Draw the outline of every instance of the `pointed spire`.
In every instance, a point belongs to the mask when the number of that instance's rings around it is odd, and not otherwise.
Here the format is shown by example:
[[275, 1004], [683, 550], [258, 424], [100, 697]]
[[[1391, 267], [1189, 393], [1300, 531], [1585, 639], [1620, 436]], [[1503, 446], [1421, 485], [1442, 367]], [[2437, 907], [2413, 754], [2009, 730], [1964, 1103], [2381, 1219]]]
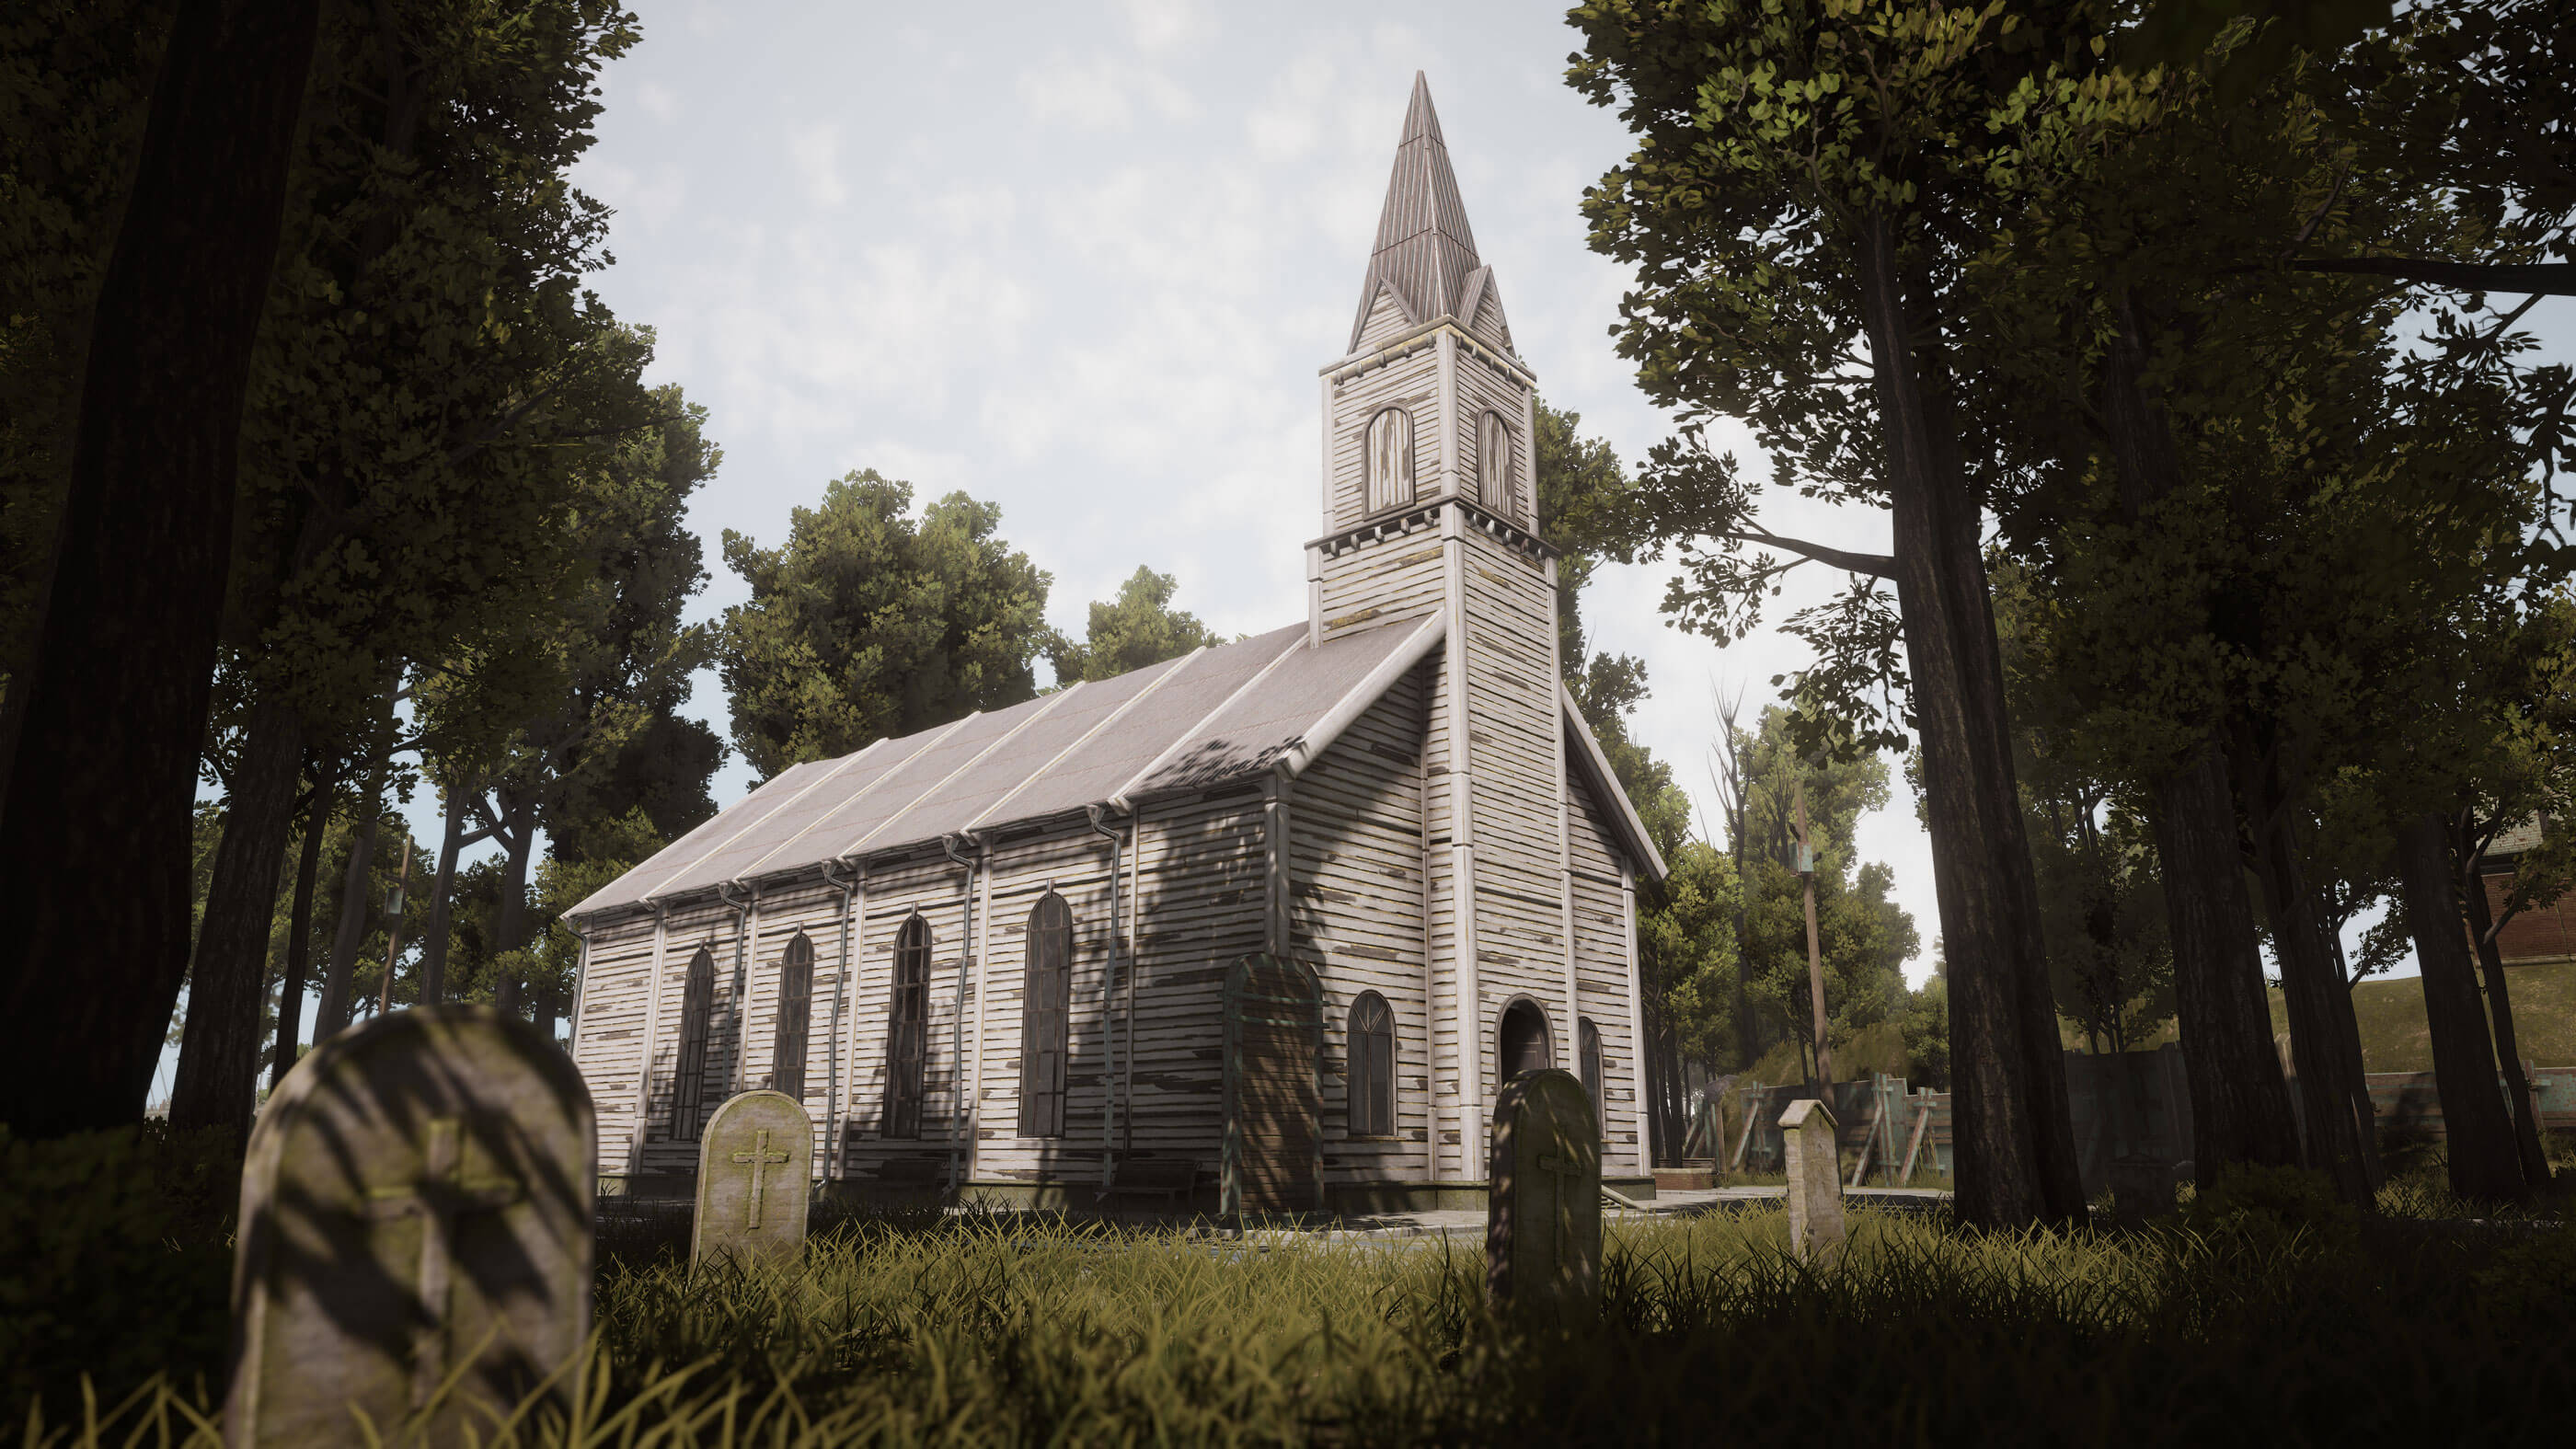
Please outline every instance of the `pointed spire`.
[[1480, 265], [1425, 77], [1417, 73], [1350, 344], [1353, 351], [1382, 286], [1393, 290], [1415, 322], [1458, 312], [1468, 278]]

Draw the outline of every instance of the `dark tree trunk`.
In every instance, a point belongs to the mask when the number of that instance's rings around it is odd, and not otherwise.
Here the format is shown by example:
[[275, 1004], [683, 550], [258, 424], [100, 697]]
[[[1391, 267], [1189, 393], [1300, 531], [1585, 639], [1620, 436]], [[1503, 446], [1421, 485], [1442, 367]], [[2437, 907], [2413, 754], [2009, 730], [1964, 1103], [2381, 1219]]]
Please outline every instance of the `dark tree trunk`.
[[2428, 814], [2403, 822], [2395, 835], [2403, 901], [2416, 946], [2445, 1133], [2450, 1185], [2461, 1198], [2484, 1201], [2520, 1199], [2527, 1187], [2506, 1108], [2496, 1089], [2496, 1064], [2489, 1029], [2479, 1010], [2475, 977], [2456, 900], [2445, 825], [2440, 815]]
[[1868, 222], [1860, 278], [1894, 526], [1896, 580], [1923, 765], [1942, 938], [1950, 969], [1958, 1214], [1969, 1223], [1991, 1227], [2083, 1220], [2086, 1213], [2071, 1130], [2055, 1010], [2038, 929], [2038, 901], [2011, 761], [2001, 668], [1979, 542], [1981, 518], [1911, 333], [1890, 221], [1881, 213]]
[[353, 833], [340, 898], [336, 928], [317, 1018], [317, 1041], [344, 1028], [352, 1018], [352, 975], [371, 907], [368, 886], [371, 874], [373, 847], [381, 825], [380, 810], [382, 778], [380, 769], [373, 788], [362, 803], [370, 813]]
[[[504, 845], [506, 863], [491, 946], [497, 959], [506, 953], [523, 949], [528, 933], [526, 902], [527, 882], [535, 834], [533, 799], [502, 795], [503, 821], [496, 833]], [[520, 1012], [523, 982], [519, 970], [513, 965], [502, 965], [495, 984], [498, 1009], [515, 1017]]]
[[2495, 1050], [2513, 1108], [2513, 1125], [2517, 1151], [2527, 1183], [2545, 1187], [2553, 1178], [2537, 1119], [2537, 1105], [2519, 1052], [2507, 981], [2491, 905], [2473, 851], [2454, 849], [2453, 859], [2458, 863], [2457, 885], [2476, 947], [2479, 968], [2484, 979]]
[[2248, 810], [2265, 818], [2253, 841], [2257, 874], [2263, 885], [2298, 1070], [2298, 1089], [2307, 1122], [2310, 1164], [2330, 1176], [2339, 1196], [2366, 1209], [2373, 1201], [2373, 1188], [2361, 1139], [2368, 1099], [2356, 1105], [2352, 1090], [2360, 1080], [2359, 1064], [2346, 1044], [2359, 1039], [2337, 1017], [2351, 1010], [2350, 996], [2339, 975], [2294, 836], [2292, 810], [2258, 787], [2247, 792]]
[[463, 808], [469, 792], [461, 788], [449, 792], [441, 845], [426, 922], [420, 940], [422, 951], [420, 1005], [437, 1005], [445, 999], [445, 975], [449, 943], [452, 889], [457, 857], [466, 840]]
[[139, 1119], [189, 955], [193, 805], [230, 558], [239, 430], [251, 355], [278, 243], [287, 169], [320, 14], [317, 0], [188, 0], [174, 19], [126, 207], [95, 306], [66, 497], [53, 541], [33, 657], [0, 713], [0, 919], [0, 1117], [22, 1136], [46, 1137]]
[[271, 692], [264, 692], [251, 708], [240, 760], [232, 773], [224, 826], [213, 867], [191, 975], [186, 1025], [172, 1095], [170, 1122], [175, 1127], [229, 1126], [246, 1133], [251, 1113], [260, 1047], [260, 998], [303, 751], [303, 728], [296, 712]]
[[295, 1063], [300, 1040], [302, 1002], [309, 976], [309, 953], [314, 895], [324, 837], [332, 811], [337, 768], [326, 770], [314, 783], [313, 800], [307, 812], [299, 858], [277, 1017], [277, 1030], [271, 1081], [272, 1090], [282, 1082]]
[[[2300, 1160], [2299, 1140], [2286, 1083], [2272, 1042], [2253, 907], [2245, 889], [2235, 810], [2223, 755], [2213, 736], [2154, 787], [2155, 827], [2174, 962], [2178, 1025], [2192, 1110], [2196, 1181], [2209, 1185], [2232, 1164], [2290, 1165]], [[2109, 340], [2102, 366], [2102, 408], [2107, 442], [2119, 475], [2123, 511], [2132, 523], [2144, 524], [2156, 505], [2179, 490], [2183, 479], [2168, 413], [2143, 390], [2144, 344], [2138, 318], [2122, 298], [2123, 330]], [[2205, 633], [2210, 621], [2204, 616], [2176, 621], [2180, 628]]]
[[2342, 1003], [2332, 1014], [2344, 1037], [2344, 1054], [2350, 1073], [2346, 1088], [2354, 1105], [2366, 1176], [2375, 1191], [2387, 1179], [2377, 1139], [2375, 1106], [2369, 1094], [2367, 1065], [2350, 996], [2353, 981], [2340, 933], [2349, 914], [2338, 914], [2325, 890], [2316, 892], [2318, 916], [2323, 925], [2325, 939], [2332, 952], [2331, 965]]

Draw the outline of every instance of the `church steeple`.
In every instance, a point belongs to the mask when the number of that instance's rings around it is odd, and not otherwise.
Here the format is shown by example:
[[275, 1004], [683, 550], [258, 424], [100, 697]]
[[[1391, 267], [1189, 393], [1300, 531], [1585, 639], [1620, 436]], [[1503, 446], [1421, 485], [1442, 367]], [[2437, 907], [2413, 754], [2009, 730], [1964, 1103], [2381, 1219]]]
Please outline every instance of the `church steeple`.
[[1383, 295], [1389, 295], [1404, 324], [1419, 324], [1446, 315], [1470, 324], [1490, 270], [1481, 265], [1424, 74], [1417, 73], [1351, 337], [1350, 351], [1357, 351]]

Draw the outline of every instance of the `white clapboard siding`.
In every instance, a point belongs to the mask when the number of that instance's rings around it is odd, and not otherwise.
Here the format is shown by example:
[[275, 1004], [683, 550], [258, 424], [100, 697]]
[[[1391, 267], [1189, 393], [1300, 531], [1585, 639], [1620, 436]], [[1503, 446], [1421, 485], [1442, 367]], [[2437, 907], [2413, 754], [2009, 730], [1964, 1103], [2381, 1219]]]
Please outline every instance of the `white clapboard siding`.
[[1444, 601], [1444, 548], [1436, 529], [1427, 523], [1407, 533], [1368, 540], [1324, 562], [1320, 630], [1324, 638], [1382, 626], [1391, 621], [1422, 616], [1440, 609]]
[[1637, 1025], [1632, 1019], [1632, 963], [1629, 958], [1628, 905], [1623, 893], [1620, 862], [1602, 805], [1582, 783], [1570, 783], [1567, 795], [1574, 891], [1577, 994], [1581, 1015], [1593, 1021], [1602, 1035], [1604, 1141], [1617, 1150], [1605, 1155], [1605, 1169], [1624, 1166], [1641, 1142]]
[[[1322, 1128], [1327, 1183], [1403, 1181], [1418, 1178], [1427, 1134], [1428, 1023], [1432, 1006], [1425, 996], [1420, 752], [1423, 735], [1424, 670], [1402, 677], [1295, 781], [1291, 807], [1291, 925], [1293, 949], [1318, 967], [1323, 990]], [[1383, 996], [1396, 1016], [1396, 1130], [1391, 1138], [1352, 1139], [1347, 1130], [1348, 1024], [1353, 1003], [1369, 989]]]
[[1438, 361], [1433, 338], [1426, 336], [1410, 344], [1393, 359], [1328, 384], [1330, 439], [1329, 532], [1353, 526], [1369, 515], [1365, 473], [1366, 436], [1369, 423], [1384, 407], [1401, 406], [1414, 415], [1415, 505], [1427, 501], [1436, 486]]
[[[875, 1177], [891, 1158], [947, 1160], [956, 1137], [960, 1064], [953, 1048], [959, 978], [968, 946], [964, 938], [967, 870], [935, 852], [891, 863], [873, 862], [867, 874], [864, 908], [856, 924], [851, 999], [849, 1086], [845, 1091], [844, 1158], [849, 1176]], [[931, 931], [923, 1105], [918, 1138], [888, 1138], [883, 1134], [895, 944], [900, 928], [917, 910]], [[971, 983], [965, 1007], [972, 1019]]]
[[647, 1001], [653, 958], [654, 931], [651, 915], [631, 915], [596, 926], [590, 933], [577, 1018], [580, 1030], [572, 1044], [573, 1059], [593, 1095], [597, 1124], [598, 1158], [603, 1173], [620, 1174], [629, 1171], [633, 1148], [640, 1135], [637, 1111], [637, 1085], [649, 1054]]
[[[1112, 906], [1111, 841], [1074, 823], [991, 843], [989, 862], [992, 883], [983, 1070], [977, 1106], [976, 1180], [1092, 1184], [1101, 1174], [1107, 1078], [1102, 996], [1108, 979]], [[1073, 917], [1072, 970], [1064, 1135], [1052, 1139], [1017, 1135], [1029, 914], [1050, 889], [1064, 899]]]

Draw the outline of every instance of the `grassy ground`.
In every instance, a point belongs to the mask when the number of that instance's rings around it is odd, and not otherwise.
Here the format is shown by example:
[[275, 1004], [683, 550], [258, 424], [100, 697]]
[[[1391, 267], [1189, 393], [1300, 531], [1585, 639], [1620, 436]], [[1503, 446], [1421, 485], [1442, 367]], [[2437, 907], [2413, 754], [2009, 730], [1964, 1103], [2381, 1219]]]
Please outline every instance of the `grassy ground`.
[[[2353, 988], [2355, 1015], [2368, 1072], [2430, 1072], [2433, 1068], [2419, 978], [2364, 981]], [[2520, 1055], [2543, 1066], [2576, 1065], [2576, 962], [2506, 968]], [[2288, 1032], [2286, 1005], [2277, 991], [2269, 993], [2274, 1033]]]
[[[1973, 1235], [1928, 1219], [1855, 1209], [1849, 1251], [1821, 1271], [1792, 1260], [1779, 1210], [1613, 1225], [1598, 1319], [1570, 1325], [1518, 1325], [1487, 1316], [1474, 1246], [1330, 1247], [1296, 1237], [1129, 1234], [1029, 1218], [862, 1217], [827, 1225], [795, 1269], [692, 1271], [672, 1251], [679, 1219], [633, 1221], [603, 1240], [598, 1337], [568, 1411], [549, 1410], [484, 1442], [637, 1446], [885, 1444], [2094, 1444], [2544, 1442], [2576, 1388], [2576, 1228], [2472, 1231], [2340, 1213], [2294, 1174], [2186, 1203], [2185, 1216], [2153, 1231]], [[21, 1416], [28, 1444], [211, 1443], [208, 1364], [184, 1351], [123, 1410], [49, 1432]], [[2386, 1203], [2401, 1214], [2461, 1216], [2438, 1190], [2438, 1164], [2419, 1164]]]

